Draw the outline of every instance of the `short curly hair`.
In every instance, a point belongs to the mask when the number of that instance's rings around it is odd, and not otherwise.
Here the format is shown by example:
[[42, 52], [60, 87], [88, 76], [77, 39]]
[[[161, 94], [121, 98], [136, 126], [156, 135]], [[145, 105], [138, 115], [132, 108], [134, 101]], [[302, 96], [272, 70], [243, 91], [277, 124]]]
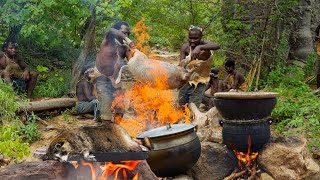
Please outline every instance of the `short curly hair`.
[[235, 68], [235, 61], [233, 60], [227, 60], [225, 63], [226, 68], [227, 67], [231, 67]]

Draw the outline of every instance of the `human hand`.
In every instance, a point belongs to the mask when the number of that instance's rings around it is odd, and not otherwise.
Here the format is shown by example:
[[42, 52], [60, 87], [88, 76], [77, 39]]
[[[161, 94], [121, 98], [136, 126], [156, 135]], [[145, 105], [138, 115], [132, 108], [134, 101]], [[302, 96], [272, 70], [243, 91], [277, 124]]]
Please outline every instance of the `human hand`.
[[129, 46], [132, 50], [133, 49], [137, 46], [136, 45], [132, 40], [129, 44]]
[[194, 59], [198, 59], [201, 51], [200, 46], [196, 46], [193, 50], [192, 53], [192, 58], [190, 59], [196, 60]]
[[30, 75], [28, 70], [25, 70], [22, 75], [22, 78], [25, 80], [29, 80], [30, 79]]

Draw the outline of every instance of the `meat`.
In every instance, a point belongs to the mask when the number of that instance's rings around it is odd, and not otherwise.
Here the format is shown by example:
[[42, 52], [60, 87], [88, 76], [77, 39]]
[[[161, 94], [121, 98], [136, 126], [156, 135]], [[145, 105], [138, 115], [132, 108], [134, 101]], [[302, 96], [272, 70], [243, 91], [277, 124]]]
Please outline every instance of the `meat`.
[[[155, 85], [159, 81], [163, 81], [167, 86], [164, 88], [169, 89], [173, 89], [180, 88], [186, 83], [187, 83], [195, 69], [188, 70], [170, 63], [162, 61], [149, 59], [145, 54], [137, 50], [135, 50], [134, 56], [131, 58], [126, 66], [127, 66], [129, 70], [137, 80], [143, 83], [148, 83], [151, 85]], [[117, 79], [116, 84], [120, 83], [121, 75], [122, 71], [125, 66], [123, 66], [120, 71]]]

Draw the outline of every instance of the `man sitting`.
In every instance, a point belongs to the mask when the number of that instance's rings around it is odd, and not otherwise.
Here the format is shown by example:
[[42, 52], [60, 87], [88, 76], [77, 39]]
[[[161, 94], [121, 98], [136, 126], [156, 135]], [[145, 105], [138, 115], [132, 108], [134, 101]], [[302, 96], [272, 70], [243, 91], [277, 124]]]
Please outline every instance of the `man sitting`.
[[225, 68], [228, 74], [224, 81], [224, 82], [227, 86], [227, 90], [230, 91], [246, 91], [245, 82], [245, 80], [244, 75], [236, 70], [235, 69], [235, 61], [233, 60], [227, 60], [225, 64]]
[[13, 40], [6, 40], [8, 41], [4, 42], [2, 47], [3, 53], [0, 53], [0, 75], [3, 79], [4, 77], [5, 82], [11, 84], [13, 83], [16, 78], [19, 85], [23, 80], [26, 84], [27, 94], [28, 98], [31, 98], [32, 96], [33, 91], [35, 87], [37, 80], [38, 73], [35, 72], [30, 70], [26, 63], [24, 62], [23, 58], [16, 53], [17, 45]]
[[89, 68], [84, 71], [84, 77], [77, 83], [76, 88], [76, 93], [77, 101], [78, 101], [75, 108], [76, 108], [77, 112], [83, 114], [90, 113], [94, 112], [94, 119], [98, 119], [98, 102], [97, 97], [93, 95], [94, 89], [93, 78], [94, 80], [94, 68]]
[[206, 106], [208, 109], [208, 110], [212, 108], [214, 105], [214, 94], [217, 92], [222, 92], [227, 90], [226, 84], [221, 80], [218, 79], [219, 70], [217, 69], [211, 69], [210, 76], [210, 80], [208, 84], [207, 83], [206, 92], [209, 88], [210, 89], [210, 93], [209, 94], [207, 93], [204, 94], [203, 101], [202, 101]]

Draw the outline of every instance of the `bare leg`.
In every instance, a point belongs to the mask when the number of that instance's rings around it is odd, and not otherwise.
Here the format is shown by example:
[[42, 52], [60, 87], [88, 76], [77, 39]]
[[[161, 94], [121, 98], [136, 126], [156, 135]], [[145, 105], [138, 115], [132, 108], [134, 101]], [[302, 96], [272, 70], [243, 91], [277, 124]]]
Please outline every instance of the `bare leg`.
[[30, 74], [30, 78], [27, 82], [27, 88], [28, 86], [27, 90], [27, 94], [28, 98], [31, 98], [32, 96], [33, 91], [36, 85], [38, 75], [39, 74], [33, 71], [31, 71]]

